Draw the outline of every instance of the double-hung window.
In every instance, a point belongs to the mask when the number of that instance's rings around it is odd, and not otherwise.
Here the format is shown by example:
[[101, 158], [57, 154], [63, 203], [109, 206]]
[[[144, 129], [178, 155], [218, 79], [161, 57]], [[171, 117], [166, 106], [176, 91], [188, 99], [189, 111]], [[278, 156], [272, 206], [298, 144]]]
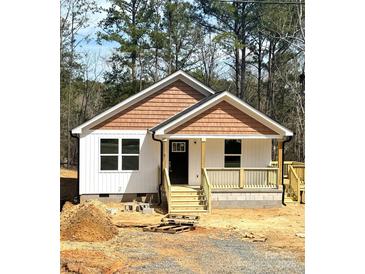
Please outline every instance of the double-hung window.
[[241, 140], [228, 139], [230, 140], [225, 140], [224, 149], [224, 167], [228, 168], [235, 167], [241, 167], [241, 163], [242, 149]]
[[121, 155], [122, 161], [122, 170], [138, 170], [139, 168], [139, 139], [123, 139], [121, 140], [122, 144], [122, 151]]
[[100, 139], [100, 170], [118, 170], [119, 146], [119, 140], [117, 139]]
[[139, 139], [108, 139], [100, 139], [100, 171], [124, 171], [139, 170]]

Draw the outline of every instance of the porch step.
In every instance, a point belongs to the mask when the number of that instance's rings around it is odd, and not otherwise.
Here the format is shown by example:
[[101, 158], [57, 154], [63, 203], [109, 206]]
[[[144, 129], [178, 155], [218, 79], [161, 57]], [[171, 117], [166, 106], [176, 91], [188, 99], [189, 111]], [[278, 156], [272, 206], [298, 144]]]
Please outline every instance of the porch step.
[[174, 192], [191, 192], [196, 193], [194, 192], [199, 192], [201, 191], [200, 187], [193, 187], [177, 186], [171, 186], [171, 191]]
[[206, 205], [206, 201], [204, 200], [171, 200], [171, 204], [172, 206], [179, 205], [177, 206], [184, 205], [188, 205], [186, 206], [194, 205], [201, 206], [199, 205], [204, 205], [204, 206]]
[[205, 197], [204, 195], [194, 196], [190, 195], [192, 196], [171, 196], [171, 200], [172, 202], [176, 202], [193, 201], [206, 201]]
[[171, 197], [204, 197], [204, 194], [202, 193], [198, 193], [188, 192], [184, 193], [186, 192], [171, 192]]
[[173, 210], [172, 208], [171, 213], [185, 213], [183, 214], [189, 213], [187, 214], [192, 213], [206, 213], [209, 212], [205, 209], [201, 210], [190, 210], [192, 209], [186, 210]]
[[206, 210], [206, 205], [202, 205], [186, 204], [173, 204], [172, 202], [171, 207], [171, 211], [178, 210], [185, 210], [183, 211], [190, 210]]

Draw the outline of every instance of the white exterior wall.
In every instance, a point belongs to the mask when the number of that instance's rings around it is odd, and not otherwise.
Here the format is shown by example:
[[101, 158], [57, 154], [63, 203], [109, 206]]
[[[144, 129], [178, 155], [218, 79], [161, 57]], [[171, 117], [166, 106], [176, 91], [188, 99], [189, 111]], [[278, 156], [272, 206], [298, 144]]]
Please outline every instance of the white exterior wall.
[[[93, 131], [92, 133], [84, 135], [80, 137], [80, 195], [85, 194], [94, 194], [107, 193], [111, 194], [128, 193], [154, 193], [158, 192], [158, 185], [160, 157], [159, 143], [153, 140], [150, 134], [145, 131]], [[99, 138], [140, 138], [139, 171], [100, 171]]]
[[242, 163], [243, 167], [268, 167], [271, 161], [272, 141], [271, 139], [244, 139], [243, 142], [243, 149], [242, 147], [243, 155]]
[[189, 185], [200, 185], [201, 175], [201, 140], [199, 139], [189, 139]]
[[[266, 167], [270, 164], [271, 158], [271, 145], [272, 147], [271, 139], [243, 139], [242, 146], [242, 154], [241, 163], [242, 167]], [[224, 139], [207, 139], [206, 144], [206, 164], [207, 168], [212, 167], [220, 168], [224, 167]]]

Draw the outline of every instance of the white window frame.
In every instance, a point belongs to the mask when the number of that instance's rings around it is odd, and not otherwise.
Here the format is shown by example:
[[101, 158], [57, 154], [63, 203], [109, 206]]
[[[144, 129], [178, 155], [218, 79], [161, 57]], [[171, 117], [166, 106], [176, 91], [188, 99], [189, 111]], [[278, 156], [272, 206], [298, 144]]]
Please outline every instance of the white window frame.
[[[141, 142], [139, 138], [128, 137], [126, 138], [120, 138], [120, 169], [122, 171], [131, 172], [135, 171], [139, 171], [140, 167], [140, 144]], [[139, 142], [138, 147], [139, 145], [139, 154], [123, 154], [122, 149], [122, 140], [124, 139], [131, 139], [138, 140]], [[138, 169], [134, 170], [123, 170], [122, 167], [122, 157], [125, 156], [138, 156]]]
[[[99, 138], [98, 146], [99, 146], [98, 150], [99, 166], [99, 171], [102, 172], [118, 172], [120, 168], [120, 142], [119, 138], [105, 137], [101, 137], [103, 138]], [[118, 150], [117, 154], [112, 154], [108, 153], [108, 154], [101, 153], [101, 140], [105, 140], [103, 139], [118, 140]], [[101, 167], [101, 157], [104, 156], [117, 156], [118, 163], [117, 164], [117, 169], [115, 170], [102, 170]]]
[[239, 140], [241, 144], [241, 153], [239, 154], [226, 154], [225, 151], [225, 144], [226, 140], [233, 140], [231, 139], [224, 139], [223, 144], [223, 168], [227, 168], [225, 166], [225, 157], [228, 156], [239, 156], [240, 158], [240, 167], [236, 167], [239, 168], [243, 167], [242, 166], [243, 160], [243, 139], [233, 139], [235, 140]]
[[[138, 172], [140, 169], [140, 163], [141, 143], [141, 139], [136, 137], [122, 137], [124, 138], [118, 137], [100, 137], [98, 143], [98, 155], [99, 169], [99, 173], [125, 173]], [[122, 140], [124, 139], [135, 139], [139, 140], [139, 154], [122, 154]], [[101, 140], [104, 139], [117, 139], [118, 141], [118, 154], [102, 154], [101, 151]], [[101, 156], [118, 156], [118, 169], [116, 170], [102, 170], [101, 167]], [[138, 169], [134, 170], [123, 170], [122, 167], [122, 156], [138, 156]]]
[[[178, 141], [172, 141], [171, 148], [172, 152], [177, 153], [185, 153], [186, 151], [186, 142]], [[180, 148], [182, 143], [183, 144], [183, 148], [185, 149], [181, 150], [177, 150], [177, 146], [178, 148], [177, 144], [180, 144]], [[174, 149], [174, 144], [176, 144], [175, 148]]]

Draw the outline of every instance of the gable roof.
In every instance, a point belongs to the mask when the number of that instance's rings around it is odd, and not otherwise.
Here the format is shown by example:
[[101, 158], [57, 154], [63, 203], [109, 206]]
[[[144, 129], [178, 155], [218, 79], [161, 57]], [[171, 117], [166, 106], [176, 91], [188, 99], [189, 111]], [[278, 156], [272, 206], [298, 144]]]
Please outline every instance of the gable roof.
[[200, 82], [183, 71], [179, 70], [149, 87], [130, 97], [118, 104], [110, 108], [75, 128], [71, 130], [73, 134], [81, 134], [84, 129], [88, 129], [102, 122], [116, 114], [121, 111], [145, 98], [150, 95], [158, 91], [172, 83], [178, 80], [181, 80], [196, 90], [207, 96], [214, 94], [215, 92], [211, 89]]
[[276, 132], [281, 136], [292, 136], [293, 132], [278, 123], [232, 94], [226, 90], [225, 92], [218, 93], [208, 96], [192, 106], [177, 114], [163, 122], [151, 129], [151, 131], [156, 133], [158, 135], [168, 135], [167, 131], [168, 132], [173, 129], [194, 117], [213, 106], [224, 100], [236, 107], [248, 115], [252, 117], [264, 125]]

